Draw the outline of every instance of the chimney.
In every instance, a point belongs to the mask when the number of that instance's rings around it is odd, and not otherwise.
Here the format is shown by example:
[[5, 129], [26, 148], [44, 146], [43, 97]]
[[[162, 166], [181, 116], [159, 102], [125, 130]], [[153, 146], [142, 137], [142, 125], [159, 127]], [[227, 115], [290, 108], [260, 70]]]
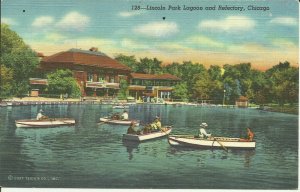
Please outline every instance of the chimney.
[[98, 48], [96, 47], [92, 47], [88, 50], [94, 52], [98, 52]]

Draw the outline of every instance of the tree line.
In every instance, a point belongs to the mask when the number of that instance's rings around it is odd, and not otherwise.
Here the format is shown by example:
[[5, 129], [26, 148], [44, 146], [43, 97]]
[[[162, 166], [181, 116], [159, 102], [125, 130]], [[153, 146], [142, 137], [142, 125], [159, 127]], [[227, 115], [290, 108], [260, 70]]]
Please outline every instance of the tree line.
[[[170, 73], [182, 79], [175, 87], [173, 93], [173, 99], [192, 100], [203, 99], [221, 103], [224, 98], [227, 104], [233, 104], [239, 96], [245, 96], [252, 102], [257, 104], [276, 103], [282, 105], [286, 103], [298, 103], [298, 93], [299, 85], [298, 81], [299, 69], [295, 67], [291, 66], [289, 62], [280, 63], [265, 71], [256, 70], [252, 68], [250, 63], [244, 63], [233, 65], [226, 64], [222, 67], [217, 65], [211, 65], [207, 70], [202, 64], [185, 61], [181, 63], [175, 62], [168, 65], [162, 65], [162, 62], [156, 58], [142, 58], [138, 60], [133, 56], [127, 56], [120, 54], [115, 59], [131, 68], [133, 72], [152, 74]], [[0, 72], [0, 99], [9, 98], [15, 96], [21, 97], [30, 90], [29, 78], [33, 77], [39, 62], [38, 54], [30, 48], [17, 33], [9, 29], [8, 25], [1, 23], [1, 49]], [[70, 70], [56, 70], [58, 71], [47, 74], [48, 85], [45, 91], [55, 94], [67, 94], [72, 97], [80, 97], [80, 89]], [[120, 96], [127, 95], [128, 84], [124, 80], [121, 84]]]
[[202, 64], [185, 61], [181, 63], [175, 62], [168, 65], [162, 65], [162, 61], [160, 61], [156, 58], [151, 59], [146, 57], [138, 60], [133, 56], [127, 56], [120, 54], [115, 59], [131, 68], [133, 72], [155, 74], [169, 73], [178, 77], [181, 78], [181, 82], [174, 87], [173, 98], [185, 100], [212, 100], [216, 103], [222, 103], [223, 99], [225, 99], [226, 104], [234, 104], [235, 100], [241, 96], [245, 96], [252, 102], [261, 105], [268, 103], [277, 103], [281, 105], [288, 103], [293, 104], [298, 102], [298, 97], [299, 81], [298, 77], [299, 73], [299, 69], [290, 65], [289, 61], [281, 62], [266, 71], [263, 71], [253, 69], [250, 63], [242, 63], [234, 65], [225, 64], [223, 67], [216, 65], [212, 65], [207, 69]]

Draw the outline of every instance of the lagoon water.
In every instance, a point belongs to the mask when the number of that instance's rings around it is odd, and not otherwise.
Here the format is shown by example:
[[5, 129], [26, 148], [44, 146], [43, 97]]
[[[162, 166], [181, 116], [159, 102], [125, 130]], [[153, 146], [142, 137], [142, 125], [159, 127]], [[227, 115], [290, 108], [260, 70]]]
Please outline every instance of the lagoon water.
[[[144, 123], [148, 123], [157, 115], [161, 116], [163, 125], [174, 125], [173, 134], [195, 134], [201, 122], [209, 123], [208, 132], [212, 132], [216, 136], [240, 137], [246, 133], [246, 127], [251, 127], [254, 132], [257, 145], [256, 150], [229, 150], [229, 152], [220, 149], [216, 150], [207, 149], [175, 148], [169, 145], [166, 138], [154, 140], [139, 144], [122, 142], [122, 134], [126, 132], [128, 126], [122, 126], [105, 124], [99, 125], [99, 117], [115, 112], [110, 105], [37, 105], [35, 106], [27, 106], [5, 107], [0, 108], [0, 185], [7, 187], [53, 187], [84, 188], [172, 188], [227, 189], [294, 189], [298, 187], [298, 116], [280, 113], [264, 112], [254, 109], [241, 109], [214, 107], [201, 107], [185, 106], [181, 107], [158, 105], [138, 105], [130, 106], [129, 111], [130, 118], [139, 119]], [[71, 117], [76, 119], [77, 123], [75, 127], [67, 127], [36, 129], [28, 129], [16, 128], [14, 120], [34, 118], [41, 107], [49, 117]]]

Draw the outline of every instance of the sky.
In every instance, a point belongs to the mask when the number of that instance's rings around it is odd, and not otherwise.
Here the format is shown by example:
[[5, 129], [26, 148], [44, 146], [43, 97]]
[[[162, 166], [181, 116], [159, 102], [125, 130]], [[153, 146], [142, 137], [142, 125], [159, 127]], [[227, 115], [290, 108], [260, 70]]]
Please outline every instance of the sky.
[[[122, 54], [127, 55], [135, 55], [137, 59], [145, 57], [151, 58], [155, 57], [167, 64], [174, 62], [192, 61], [206, 66], [230, 64], [251, 63], [254, 68], [265, 70], [280, 62], [289, 61], [293, 66], [298, 66], [299, 56], [299, 6], [297, 0], [271, 0], [267, 1], [261, 0], [234, 0], [135, 0], [9, 0], [1, 0], [1, 22], [9, 25], [11, 29], [17, 32], [32, 49], [47, 56], [74, 48], [87, 50], [92, 47], [97, 47], [102, 52], [112, 57]], [[150, 10], [144, 9], [132, 10], [136, 5], [142, 8], [151, 7], [165, 7], [165, 10]], [[226, 7], [242, 7], [244, 10], [218, 10], [219, 6]], [[169, 6], [174, 7], [180, 6], [180, 10], [168, 10]], [[193, 12], [190, 7], [195, 7]]]

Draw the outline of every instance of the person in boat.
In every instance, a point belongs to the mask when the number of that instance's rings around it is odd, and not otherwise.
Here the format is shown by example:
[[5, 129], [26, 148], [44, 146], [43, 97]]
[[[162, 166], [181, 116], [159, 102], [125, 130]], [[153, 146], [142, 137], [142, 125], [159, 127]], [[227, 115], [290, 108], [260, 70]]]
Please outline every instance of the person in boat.
[[118, 113], [116, 113], [112, 115], [111, 119], [114, 120], [119, 120], [120, 118], [120, 114]]
[[162, 129], [161, 124], [160, 117], [156, 116], [155, 120], [150, 124], [151, 130], [151, 131], [155, 132], [161, 130]]
[[121, 120], [128, 120], [128, 113], [125, 109], [121, 116]]
[[240, 141], [253, 141], [254, 135], [254, 134], [249, 127], [248, 129], [247, 127], [247, 135], [245, 139], [243, 138], [240, 139]]
[[128, 129], [127, 130], [127, 134], [138, 134], [138, 131], [136, 129], [136, 122], [132, 121]]
[[206, 138], [204, 139], [209, 138], [211, 137], [211, 134], [208, 134], [206, 131], [207, 126], [208, 128], [208, 124], [206, 123], [202, 123], [200, 126], [198, 137], [201, 138]]
[[36, 119], [39, 120], [47, 119], [48, 117], [44, 115], [43, 116], [43, 111], [44, 110], [40, 109], [38, 114], [37, 115]]

